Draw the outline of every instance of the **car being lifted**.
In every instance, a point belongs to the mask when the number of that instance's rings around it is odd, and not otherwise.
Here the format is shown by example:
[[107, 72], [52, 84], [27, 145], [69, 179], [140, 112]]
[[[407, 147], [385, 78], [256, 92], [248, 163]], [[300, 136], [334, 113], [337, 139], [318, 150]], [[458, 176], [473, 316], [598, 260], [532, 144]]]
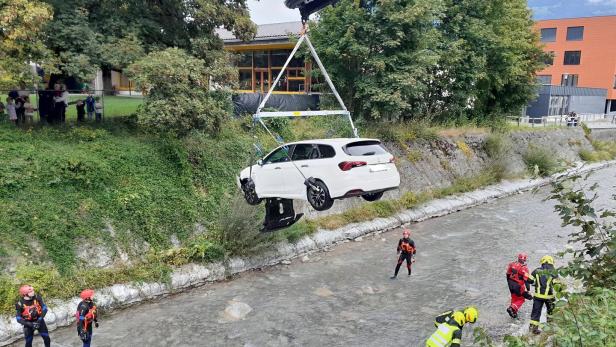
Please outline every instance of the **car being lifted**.
[[299, 199], [308, 201], [315, 210], [322, 211], [330, 209], [336, 199], [360, 196], [368, 201], [375, 201], [380, 199], [385, 191], [399, 188], [400, 176], [394, 163], [394, 156], [388, 152], [379, 140], [355, 138], [339, 138], [335, 139], [311, 140], [288, 143], [277, 148], [253, 165], [242, 170], [239, 177], [239, 182], [247, 202], [255, 206], [265, 198]]

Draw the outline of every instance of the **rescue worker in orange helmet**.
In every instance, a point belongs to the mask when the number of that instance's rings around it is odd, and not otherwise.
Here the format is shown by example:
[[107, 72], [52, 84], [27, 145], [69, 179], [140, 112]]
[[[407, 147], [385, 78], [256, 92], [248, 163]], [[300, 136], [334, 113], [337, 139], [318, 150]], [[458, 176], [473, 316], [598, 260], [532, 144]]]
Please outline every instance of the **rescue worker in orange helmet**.
[[99, 327], [97, 313], [97, 308], [93, 300], [94, 292], [92, 289], [85, 289], [79, 294], [82, 300], [78, 305], [77, 310], [75, 315], [77, 320], [77, 331], [79, 336], [83, 343], [83, 347], [90, 347], [93, 333], [92, 323], [97, 328]]
[[403, 238], [400, 239], [397, 248], [397, 254], [399, 254], [397, 264], [395, 268], [395, 272], [391, 279], [397, 278], [398, 273], [401, 266], [405, 260], [408, 271], [408, 276], [411, 276], [411, 266], [412, 262], [414, 262], [413, 258], [416, 253], [415, 243], [410, 237], [410, 229], [404, 229], [403, 234]]
[[18, 323], [22, 325], [25, 339], [25, 347], [31, 347], [34, 337], [35, 330], [38, 330], [39, 333], [44, 342], [45, 347], [50, 347], [50, 339], [48, 329], [45, 323], [44, 318], [48, 310], [41, 296], [35, 293], [34, 288], [29, 285], [22, 285], [19, 290], [19, 294], [21, 297], [16, 304], [16, 319]]
[[517, 261], [509, 264], [507, 270], [506, 275], [508, 286], [511, 296], [511, 300], [510, 305], [507, 309], [507, 313], [513, 318], [517, 318], [519, 310], [524, 303], [525, 299], [532, 300], [533, 296], [529, 293], [530, 285], [533, 281], [530, 276], [528, 268], [526, 264], [528, 257], [526, 253], [519, 253], [517, 257]]
[[426, 342], [426, 347], [460, 347], [462, 335], [462, 329], [465, 324], [470, 323], [475, 323], [478, 317], [478, 311], [474, 306], [470, 306], [461, 311], [457, 311], [451, 310], [443, 313], [435, 318], [435, 326], [438, 328]]

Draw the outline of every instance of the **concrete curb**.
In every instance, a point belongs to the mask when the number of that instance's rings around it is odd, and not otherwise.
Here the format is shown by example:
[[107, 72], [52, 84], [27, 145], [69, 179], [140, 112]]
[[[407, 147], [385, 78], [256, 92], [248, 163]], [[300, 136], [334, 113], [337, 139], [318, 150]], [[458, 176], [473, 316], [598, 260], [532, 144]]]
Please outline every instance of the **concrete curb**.
[[[162, 297], [213, 282], [221, 281], [232, 275], [279, 264], [289, 264], [290, 260], [313, 252], [323, 250], [341, 242], [345, 242], [372, 233], [381, 233], [407, 224], [445, 215], [545, 185], [556, 179], [566, 176], [598, 170], [616, 164], [615, 160], [606, 162], [589, 164], [578, 163], [576, 167], [548, 178], [507, 181], [478, 190], [446, 198], [433, 200], [416, 208], [404, 211], [388, 218], [378, 218], [371, 221], [351, 224], [335, 230], [319, 230], [314, 234], [303, 238], [293, 244], [282, 242], [276, 245], [275, 249], [260, 255], [247, 258], [231, 258], [226, 263], [213, 263], [205, 265], [195, 264], [188, 264], [175, 269], [171, 276], [171, 283], [116, 284], [110, 287], [97, 289], [97, 306], [108, 312], [137, 303]], [[79, 297], [68, 300], [52, 300], [48, 301], [49, 311], [46, 317], [46, 322], [50, 331], [72, 324], [75, 320], [73, 312], [80, 301]], [[24, 337], [22, 327], [18, 324], [13, 316], [1, 315], [0, 320], [0, 346], [5, 346]]]

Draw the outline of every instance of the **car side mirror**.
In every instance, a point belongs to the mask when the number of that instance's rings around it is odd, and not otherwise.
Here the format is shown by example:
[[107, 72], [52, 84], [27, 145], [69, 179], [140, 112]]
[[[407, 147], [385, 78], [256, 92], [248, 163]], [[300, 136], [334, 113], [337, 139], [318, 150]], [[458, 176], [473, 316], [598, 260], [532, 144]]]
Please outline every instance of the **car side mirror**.
[[259, 166], [263, 166], [263, 160], [261, 159], [260, 158], [257, 162], [257, 163]]

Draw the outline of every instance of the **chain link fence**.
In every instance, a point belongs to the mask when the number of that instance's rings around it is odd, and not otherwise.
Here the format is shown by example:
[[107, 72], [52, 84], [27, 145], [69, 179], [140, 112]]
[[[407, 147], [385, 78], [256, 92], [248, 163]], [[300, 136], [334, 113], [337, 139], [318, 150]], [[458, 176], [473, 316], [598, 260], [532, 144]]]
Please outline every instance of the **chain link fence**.
[[141, 95], [122, 95], [113, 90], [91, 90], [87, 92], [80, 90], [67, 90], [66, 92], [51, 90], [0, 90], [0, 120], [12, 120], [8, 108], [9, 99], [15, 104], [16, 124], [47, 123], [84, 122], [101, 122], [110, 117], [116, 117], [129, 116], [135, 112], [143, 99]]

